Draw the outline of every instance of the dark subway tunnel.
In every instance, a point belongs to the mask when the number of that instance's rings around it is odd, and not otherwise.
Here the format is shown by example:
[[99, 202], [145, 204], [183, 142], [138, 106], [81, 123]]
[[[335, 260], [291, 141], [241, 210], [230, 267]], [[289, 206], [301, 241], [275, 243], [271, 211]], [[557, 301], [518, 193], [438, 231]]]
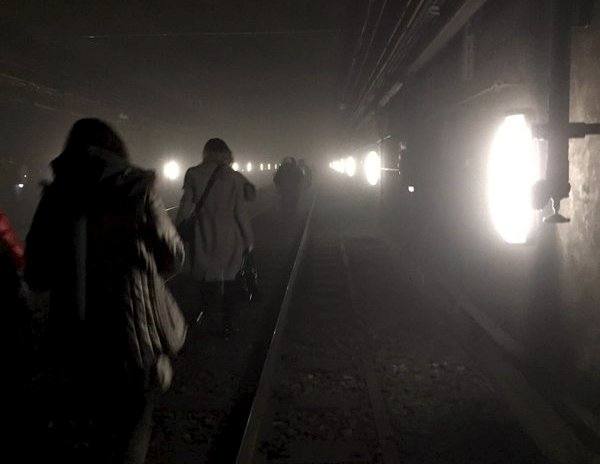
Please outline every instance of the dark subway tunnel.
[[[0, 252], [2, 307], [6, 309], [7, 405], [11, 448], [24, 463], [53, 458], [61, 462], [193, 463], [594, 463], [600, 460], [600, 157], [600, 2], [596, 0], [308, 0], [92, 1], [26, 2], [9, 0], [0, 4]], [[78, 137], [68, 131], [82, 118], [99, 118], [103, 125]]]

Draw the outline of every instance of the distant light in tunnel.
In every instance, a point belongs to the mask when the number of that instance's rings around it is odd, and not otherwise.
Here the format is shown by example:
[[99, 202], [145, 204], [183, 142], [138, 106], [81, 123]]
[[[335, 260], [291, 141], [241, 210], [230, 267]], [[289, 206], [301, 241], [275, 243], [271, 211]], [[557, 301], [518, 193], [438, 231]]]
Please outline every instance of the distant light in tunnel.
[[335, 171], [342, 174], [345, 172], [345, 162], [344, 158], [339, 160], [335, 160], [330, 163], [330, 168]]
[[344, 167], [344, 171], [349, 177], [353, 177], [356, 173], [357, 168], [356, 164], [356, 160], [351, 156], [350, 156], [343, 160]]
[[496, 132], [492, 144], [487, 169], [487, 195], [491, 218], [496, 229], [505, 242], [512, 244], [522, 244], [526, 242], [534, 224], [535, 214], [532, 205], [532, 187], [541, 176], [539, 155], [533, 137], [531, 128], [525, 116], [521, 114], [507, 116]]
[[375, 186], [379, 183], [381, 176], [381, 159], [378, 153], [374, 151], [370, 151], [367, 155], [364, 160], [363, 165], [364, 171], [367, 181], [371, 186]]
[[409, 187], [408, 185], [408, 190], [410, 193], [414, 193], [415, 189], [415, 187], [411, 185]]
[[269, 162], [267, 165], [267, 170], [271, 170], [271, 165]]
[[264, 171], [264, 163], [260, 163], [259, 167], [260, 171]]
[[233, 162], [231, 166], [234, 171], [238, 171], [240, 170], [240, 166], [238, 162]]
[[18, 183], [17, 186], [18, 189], [23, 189], [25, 185], [22, 183]]
[[251, 172], [253, 168], [253, 166], [251, 162], [248, 162], [246, 166], [246, 170], [247, 172]]
[[163, 174], [165, 178], [171, 181], [177, 180], [181, 174], [181, 170], [180, 166], [178, 162], [174, 160], [171, 160], [166, 162], [163, 166]]

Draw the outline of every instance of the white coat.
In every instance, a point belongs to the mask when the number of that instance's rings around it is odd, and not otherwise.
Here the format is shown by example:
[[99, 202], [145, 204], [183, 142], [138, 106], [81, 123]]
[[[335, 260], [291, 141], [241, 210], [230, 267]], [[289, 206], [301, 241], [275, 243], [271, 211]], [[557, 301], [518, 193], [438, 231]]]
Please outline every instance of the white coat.
[[[244, 176], [236, 172], [228, 166], [223, 165], [220, 170], [197, 217], [192, 243], [187, 244], [189, 260], [188, 267], [196, 280], [209, 282], [234, 280], [241, 267], [244, 251], [253, 246], [253, 236], [247, 204], [244, 195], [244, 185], [248, 183]], [[183, 187], [184, 191], [177, 217], [178, 224], [189, 218], [200, 199], [217, 164], [212, 162], [207, 162], [191, 168], [187, 171]]]

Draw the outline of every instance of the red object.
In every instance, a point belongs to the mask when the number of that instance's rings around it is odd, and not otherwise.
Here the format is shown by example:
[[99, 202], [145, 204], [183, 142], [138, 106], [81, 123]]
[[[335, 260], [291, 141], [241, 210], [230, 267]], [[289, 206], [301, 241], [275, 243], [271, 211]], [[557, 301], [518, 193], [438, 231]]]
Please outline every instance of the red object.
[[0, 211], [0, 241], [8, 250], [18, 270], [23, 270], [25, 263], [24, 246], [12, 227], [8, 218], [4, 212]]

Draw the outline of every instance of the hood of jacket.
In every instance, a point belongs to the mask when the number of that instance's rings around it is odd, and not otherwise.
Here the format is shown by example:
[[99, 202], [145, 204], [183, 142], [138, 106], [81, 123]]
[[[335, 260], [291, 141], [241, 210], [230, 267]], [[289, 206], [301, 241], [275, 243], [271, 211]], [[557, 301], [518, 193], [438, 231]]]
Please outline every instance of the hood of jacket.
[[155, 180], [155, 172], [141, 169], [132, 165], [124, 158], [114, 153], [98, 147], [90, 147], [85, 151], [71, 152], [65, 151], [52, 161], [51, 165], [54, 175], [54, 180], [51, 185], [52, 189], [62, 197], [64, 201], [77, 209], [81, 209], [91, 203], [108, 205], [125, 201], [137, 202], [148, 193]]

